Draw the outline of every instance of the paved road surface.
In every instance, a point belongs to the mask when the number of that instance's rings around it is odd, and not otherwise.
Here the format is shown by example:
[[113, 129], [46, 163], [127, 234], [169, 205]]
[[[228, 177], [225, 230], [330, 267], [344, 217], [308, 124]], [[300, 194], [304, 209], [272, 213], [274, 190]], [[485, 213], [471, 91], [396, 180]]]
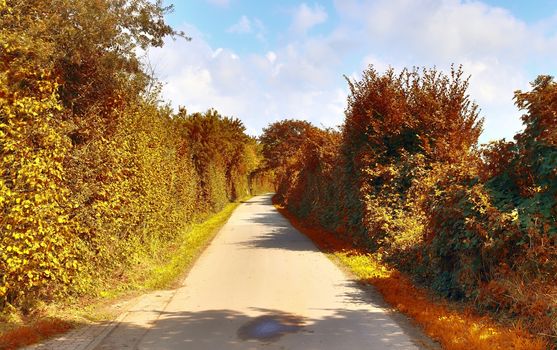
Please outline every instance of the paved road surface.
[[386, 310], [382, 308], [373, 292], [363, 290], [316, 248], [311, 241], [294, 229], [273, 207], [269, 195], [256, 197], [238, 207], [228, 222], [198, 261], [178, 290], [160, 292], [124, 317], [119, 324], [96, 348], [100, 350], [111, 349], [212, 349], [424, 349], [423, 336], [407, 325], [400, 326]]

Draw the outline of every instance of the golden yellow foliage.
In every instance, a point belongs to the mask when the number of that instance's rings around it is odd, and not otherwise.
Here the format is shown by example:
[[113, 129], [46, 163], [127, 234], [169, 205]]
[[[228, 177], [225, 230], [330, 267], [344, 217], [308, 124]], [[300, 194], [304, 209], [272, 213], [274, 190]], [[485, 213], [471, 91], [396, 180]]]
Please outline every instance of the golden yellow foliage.
[[[70, 222], [69, 211], [73, 205], [69, 199], [69, 191], [63, 180], [65, 171], [63, 163], [70, 147], [69, 139], [60, 134], [64, 126], [56, 117], [62, 108], [58, 102], [56, 92], [57, 86], [47, 71], [26, 66], [7, 68], [12, 62], [11, 58], [27, 53], [25, 48], [18, 47], [4, 40], [1, 44], [4, 48], [1, 64], [0, 83], [0, 209], [1, 214], [0, 225], [0, 302], [35, 297], [40, 293], [50, 296], [71, 283], [80, 266], [78, 261], [79, 249], [73, 234], [77, 228]], [[27, 91], [13, 90], [8, 72], [33, 83]]]
[[[136, 49], [162, 45], [164, 36], [182, 36], [164, 22], [165, 6], [145, 0], [117, 2], [106, 0], [93, 1], [53, 0], [38, 1], [13, 0], [0, 2], [0, 312], [8, 303], [28, 310], [36, 299], [48, 299], [69, 293], [97, 293], [103, 286], [142, 256], [157, 256], [160, 245], [173, 243], [182, 228], [192, 224], [231, 201], [237, 200], [249, 194], [251, 173], [261, 160], [259, 147], [254, 139], [246, 135], [243, 124], [237, 119], [224, 117], [212, 110], [203, 116], [187, 115], [184, 110], [176, 114], [159, 102], [157, 83], [142, 70]], [[207, 123], [195, 123], [198, 119], [211, 121]]]

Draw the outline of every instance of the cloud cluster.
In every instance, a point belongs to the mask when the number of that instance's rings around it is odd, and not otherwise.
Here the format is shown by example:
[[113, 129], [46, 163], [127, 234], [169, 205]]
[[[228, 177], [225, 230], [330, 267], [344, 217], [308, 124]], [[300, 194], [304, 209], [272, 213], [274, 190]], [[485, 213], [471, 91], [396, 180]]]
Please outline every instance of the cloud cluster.
[[294, 13], [294, 17], [292, 23], [292, 29], [297, 33], [305, 33], [311, 28], [317, 25], [326, 21], [328, 17], [326, 12], [323, 7], [316, 4], [312, 6], [309, 6], [305, 3], [301, 3], [298, 7]]
[[[332, 10], [319, 5], [302, 3], [295, 7], [291, 13], [289, 37], [274, 47], [240, 56], [230, 48], [213, 48], [193, 26], [182, 28], [195, 39], [190, 43], [177, 41], [150, 52], [150, 61], [158, 62], [160, 79], [165, 81], [164, 95], [175, 105], [184, 105], [190, 112], [215, 107], [224, 114], [240, 117], [252, 134], [258, 134], [262, 127], [275, 120], [286, 118], [305, 118], [316, 124], [331, 127], [342, 123], [347, 91], [343, 74], [356, 78], [369, 63], [374, 64], [379, 71], [390, 67], [435, 66], [443, 70], [448, 69], [451, 63], [462, 64], [466, 73], [472, 75], [470, 82], [470, 96], [479, 103], [486, 120], [483, 141], [503, 137], [510, 137], [521, 128], [519, 113], [512, 103], [513, 90], [528, 88], [528, 81], [533, 80], [531, 67], [543, 62], [554, 62], [557, 49], [557, 37], [552, 30], [557, 22], [555, 15], [536, 25], [519, 20], [509, 12], [477, 1], [449, 0], [336, 0]], [[229, 27], [229, 33], [259, 35], [265, 27], [261, 21], [245, 15]], [[312, 34], [311, 28], [328, 21], [333, 9], [337, 19], [327, 34]]]
[[[320, 56], [307, 54], [304, 44], [290, 44], [276, 51], [268, 51], [263, 54], [253, 54], [241, 57], [232, 50], [225, 48], [213, 48], [203, 39], [203, 35], [195, 27], [187, 26], [182, 29], [196, 39], [190, 42], [176, 41], [168, 41], [163, 48], [152, 49], [149, 53], [149, 60], [164, 83], [163, 96], [176, 108], [181, 105], [191, 112], [202, 111], [212, 107], [227, 115], [241, 118], [251, 134], [256, 135], [271, 121], [287, 118], [309, 119], [318, 125], [332, 127], [342, 123], [346, 91], [335, 86], [343, 86], [333, 81], [336, 75], [330, 71], [324, 72], [323, 63], [316, 61]], [[312, 50], [320, 50], [315, 43]]]

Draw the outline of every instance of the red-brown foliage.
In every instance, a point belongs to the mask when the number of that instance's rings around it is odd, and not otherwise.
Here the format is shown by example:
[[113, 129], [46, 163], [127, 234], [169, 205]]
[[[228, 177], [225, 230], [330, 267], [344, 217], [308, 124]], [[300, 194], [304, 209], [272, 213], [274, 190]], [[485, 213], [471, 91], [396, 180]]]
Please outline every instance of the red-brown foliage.
[[[346, 235], [350, 241], [362, 243], [443, 296], [473, 303], [481, 310], [496, 311], [508, 318], [518, 318], [530, 331], [552, 337], [557, 335], [557, 305], [554, 300], [557, 260], [557, 85], [551, 77], [541, 76], [532, 85], [530, 92], [517, 91], [515, 95], [517, 106], [526, 111], [522, 119], [526, 129], [515, 136], [515, 142], [497, 141], [483, 148], [476, 146], [483, 122], [466, 92], [468, 83], [460, 69], [453, 69], [448, 76], [434, 70], [405, 70], [397, 75], [392, 69], [381, 75], [371, 68], [365, 71], [360, 81], [349, 81], [350, 91], [345, 121], [340, 138], [335, 132], [310, 130], [304, 131], [305, 142], [298, 139], [295, 146], [279, 160], [284, 176], [278, 178], [278, 199], [297, 215]], [[537, 292], [528, 286], [536, 286]]]
[[[542, 339], [534, 337], [520, 325], [510, 328], [502, 327], [488, 317], [480, 316], [469, 310], [460, 311], [460, 305], [454, 305], [432, 297], [428, 291], [422, 288], [416, 287], [412, 280], [404, 274], [384, 266], [379, 266], [382, 271], [391, 271], [387, 273], [379, 272], [377, 277], [361, 279], [362, 282], [371, 284], [377, 288], [387, 302], [401, 312], [409, 316], [420, 325], [429, 336], [440, 342], [444, 349], [450, 350], [487, 349], [543, 350], [551, 347]], [[289, 219], [293, 226], [306, 235], [324, 252], [336, 254], [341, 253], [350, 256], [369, 256], [368, 251], [363, 247], [357, 245], [352, 241], [326, 230], [315, 224], [308, 225], [307, 221], [303, 222], [275, 201], [275, 206], [280, 213]]]

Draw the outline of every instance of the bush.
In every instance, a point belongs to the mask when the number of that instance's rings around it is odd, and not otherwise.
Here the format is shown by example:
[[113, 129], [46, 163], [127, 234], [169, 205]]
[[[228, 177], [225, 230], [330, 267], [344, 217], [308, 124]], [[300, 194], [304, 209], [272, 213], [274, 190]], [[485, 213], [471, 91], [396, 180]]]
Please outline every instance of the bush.
[[356, 242], [380, 253], [385, 259], [447, 298], [472, 300], [478, 307], [501, 311], [518, 317], [536, 332], [557, 335], [557, 306], [550, 296], [556, 292], [557, 246], [557, 86], [552, 77], [540, 76], [532, 84], [532, 91], [515, 93], [516, 105], [527, 113], [522, 117], [525, 127], [511, 143], [501, 139], [479, 149], [477, 141], [482, 125], [475, 106], [466, 93], [468, 83], [460, 69], [452, 69], [448, 76], [433, 70], [404, 70], [398, 75], [391, 69], [380, 75], [371, 66], [359, 81], [349, 81], [350, 93], [342, 134], [316, 128], [299, 121], [285, 121], [271, 124], [261, 137], [268, 166], [281, 174], [276, 178], [279, 200], [300, 217], [315, 221], [342, 234], [351, 234]]

